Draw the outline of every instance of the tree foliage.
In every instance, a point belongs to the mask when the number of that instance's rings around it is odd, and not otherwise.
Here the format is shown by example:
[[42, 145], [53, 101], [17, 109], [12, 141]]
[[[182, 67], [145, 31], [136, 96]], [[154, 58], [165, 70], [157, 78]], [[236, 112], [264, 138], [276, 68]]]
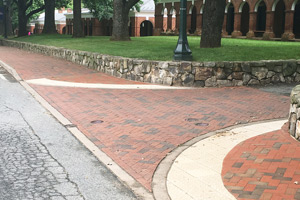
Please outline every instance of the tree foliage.
[[15, 0], [16, 5], [17, 3], [18, 13], [18, 28], [19, 26], [18, 33], [18, 37], [27, 35], [27, 23], [30, 18], [35, 14], [39, 13], [41, 11], [45, 8], [44, 2], [41, 0]]
[[103, 19], [110, 19], [113, 15], [113, 0], [83, 0], [83, 2], [84, 6], [90, 10], [94, 16], [100, 20]]

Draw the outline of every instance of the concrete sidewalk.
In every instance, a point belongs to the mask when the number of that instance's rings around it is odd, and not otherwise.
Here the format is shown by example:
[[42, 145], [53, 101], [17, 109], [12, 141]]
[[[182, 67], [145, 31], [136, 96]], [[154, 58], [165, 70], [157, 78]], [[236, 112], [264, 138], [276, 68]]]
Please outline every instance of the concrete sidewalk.
[[[300, 143], [290, 138], [287, 132], [278, 132], [287, 120], [281, 120], [244, 126], [223, 132], [202, 140], [193, 145], [183, 152], [177, 157], [168, 174], [167, 181], [167, 186], [171, 199], [175, 200], [188, 199], [266, 199], [299, 199], [297, 192], [300, 187], [293, 183], [298, 180], [299, 175], [295, 175], [300, 169], [298, 168], [299, 162], [294, 165], [288, 161], [294, 160], [298, 160], [300, 156], [296, 154], [288, 155], [284, 146], [280, 148], [280, 145], [300, 145]], [[282, 170], [283, 164], [278, 159], [287, 158], [288, 156], [293, 157], [284, 163], [290, 174], [283, 173], [280, 178], [276, 176], [274, 172], [279, 169], [278, 162]], [[268, 144], [259, 139], [268, 137], [275, 134], [281, 139], [272, 140], [273, 145]], [[272, 152], [272, 146], [276, 148], [277, 158], [272, 160], [267, 160]], [[279, 184], [281, 179], [288, 182], [280, 182], [286, 185], [285, 190], [280, 190]], [[252, 145], [257, 147], [254, 150], [248, 147], [245, 147], [245, 142]], [[263, 153], [262, 157], [258, 158], [256, 154]], [[264, 161], [268, 163], [268, 167], [264, 167]], [[251, 164], [245, 162], [251, 160]], [[274, 181], [279, 183], [274, 185]], [[266, 190], [271, 188], [271, 192]], [[293, 141], [286, 142], [290, 139]]]
[[[30, 53], [12, 48], [0, 47], [0, 60], [17, 71], [21, 81], [35, 91], [64, 117], [66, 125], [72, 129], [78, 129], [84, 136], [79, 134], [88, 145], [91, 150], [103, 155], [104, 161], [112, 171], [120, 173], [126, 183], [142, 196], [151, 199], [152, 185], [152, 178], [160, 162], [169, 154], [179, 146], [192, 139], [228, 127], [240, 124], [287, 117], [289, 106], [289, 98], [285, 96], [262, 91], [258, 89], [245, 87], [229, 88], [177, 88], [158, 86], [141, 86], [147, 84], [130, 81], [109, 76], [66, 61], [41, 55]], [[91, 88], [91, 84], [97, 84], [97, 87]], [[107, 83], [114, 86], [108, 88]]]

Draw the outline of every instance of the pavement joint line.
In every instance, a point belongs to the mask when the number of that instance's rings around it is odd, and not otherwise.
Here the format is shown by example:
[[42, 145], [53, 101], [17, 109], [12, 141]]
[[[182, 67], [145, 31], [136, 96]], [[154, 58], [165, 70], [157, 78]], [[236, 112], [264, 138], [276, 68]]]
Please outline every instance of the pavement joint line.
[[27, 83], [31, 84], [47, 86], [66, 87], [86, 88], [90, 88], [109, 89], [161, 89], [166, 90], [164, 89], [170, 90], [174, 90], [179, 89], [183, 90], [188, 89], [194, 89], [196, 88], [190, 87], [176, 87], [172, 86], [152, 85], [137, 85], [139, 84], [130, 85], [124, 84], [126, 85], [118, 84], [111, 84], [91, 83], [79, 83], [73, 82], [61, 81], [53, 80], [45, 78], [39, 78], [41, 79], [36, 79], [26, 80]]
[[[153, 194], [148, 191], [139, 183], [116, 163], [108, 156], [102, 151], [82, 133], [78, 128], [74, 127], [65, 127], [88, 149], [92, 152], [94, 156], [96, 156], [98, 160], [104, 164], [110, 171], [116, 175], [121, 182], [122, 182], [130, 189], [135, 193], [138, 199], [149, 200], [154, 200]], [[10, 66], [0, 60], [0, 66], [4, 67], [28, 92], [44, 107], [62, 124], [65, 126], [72, 123], [53, 107], [30, 86], [27, 82], [23, 81], [15, 70]]]
[[218, 134], [219, 134], [231, 131], [235, 129], [253, 126], [254, 125], [259, 125], [265, 123], [277, 122], [285, 120], [288, 120], [285, 118], [279, 118], [277, 119], [263, 120], [261, 121], [248, 123], [246, 124], [240, 124], [228, 127], [214, 131], [208, 133], [194, 138], [179, 146], [171, 152], [169, 152], [166, 156], [158, 165], [155, 171], [153, 176], [152, 187], [153, 194], [155, 199], [159, 200], [162, 199], [167, 200], [171, 200], [167, 187], [167, 180], [168, 174], [171, 169], [171, 168], [175, 161], [180, 155], [182, 153], [190, 147], [201, 141], [209, 138]]

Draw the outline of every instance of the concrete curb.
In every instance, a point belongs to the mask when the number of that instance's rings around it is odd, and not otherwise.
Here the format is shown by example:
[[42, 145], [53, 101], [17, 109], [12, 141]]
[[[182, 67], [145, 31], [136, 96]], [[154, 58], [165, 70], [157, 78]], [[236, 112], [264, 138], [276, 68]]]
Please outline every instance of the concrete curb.
[[110, 171], [116, 175], [119, 179], [123, 183], [134, 192], [139, 199], [150, 200], [154, 199], [153, 194], [148, 191], [139, 183], [124, 170], [119, 166], [108, 156], [103, 152], [95, 145], [76, 127], [71, 127], [72, 123], [60, 113], [53, 107], [42, 97], [28, 84], [23, 80], [21, 78], [18, 74], [15, 69], [5, 63], [0, 60], [0, 65], [8, 71], [34, 98], [46, 109], [62, 124], [77, 138], [80, 142], [96, 156], [98, 160], [104, 164]]
[[273, 122], [277, 121], [286, 120], [286, 118], [281, 118], [279, 119], [264, 120], [262, 121], [256, 122], [239, 125], [232, 126], [222, 129], [208, 133], [192, 139], [189, 141], [179, 146], [171, 152], [161, 161], [156, 170], [153, 176], [152, 187], [153, 194], [155, 199], [160, 200], [160, 199], [167, 200], [171, 200], [171, 199], [168, 192], [167, 185], [167, 177], [170, 170], [174, 162], [179, 155], [184, 151], [196, 143], [211, 136], [234, 129], [242, 127], [247, 126], [264, 123], [267, 122]]

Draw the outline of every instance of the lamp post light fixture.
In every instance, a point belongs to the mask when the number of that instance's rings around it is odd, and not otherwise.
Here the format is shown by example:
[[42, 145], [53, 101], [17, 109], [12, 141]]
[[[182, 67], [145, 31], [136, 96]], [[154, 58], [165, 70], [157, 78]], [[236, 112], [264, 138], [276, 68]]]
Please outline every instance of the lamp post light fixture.
[[179, 36], [178, 40], [177, 45], [174, 51], [174, 60], [184, 60], [188, 61], [192, 60], [192, 51], [190, 50], [187, 38], [186, 29], [186, 12], [187, 14], [186, 8], [187, 0], [180, 0], [180, 19]]
[[6, 20], [7, 8], [7, 0], [3, 0], [4, 11], [3, 15], [4, 25], [4, 38], [7, 39], [7, 24]]

